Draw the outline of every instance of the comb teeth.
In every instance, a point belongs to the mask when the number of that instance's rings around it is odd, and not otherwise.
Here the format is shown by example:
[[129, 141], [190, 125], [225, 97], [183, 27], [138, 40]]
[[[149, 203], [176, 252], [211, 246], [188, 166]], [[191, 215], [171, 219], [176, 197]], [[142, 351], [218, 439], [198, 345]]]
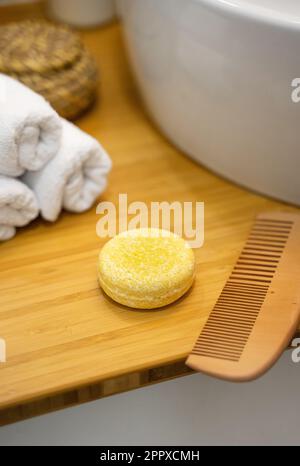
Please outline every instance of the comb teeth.
[[251, 231], [250, 235], [233, 271], [222, 292], [191, 354], [235, 362], [239, 362], [245, 347], [252, 332], [258, 316], [264, 303], [272, 281], [277, 270], [294, 224], [294, 221], [265, 218], [258, 218]]

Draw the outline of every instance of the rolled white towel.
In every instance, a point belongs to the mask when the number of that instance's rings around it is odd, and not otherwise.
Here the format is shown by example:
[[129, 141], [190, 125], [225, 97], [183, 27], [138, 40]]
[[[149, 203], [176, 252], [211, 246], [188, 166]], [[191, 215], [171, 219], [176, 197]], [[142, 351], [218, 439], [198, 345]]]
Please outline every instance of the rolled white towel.
[[38, 216], [39, 212], [38, 204], [34, 194], [25, 184], [18, 180], [0, 175], [0, 241], [5, 241], [14, 237], [16, 233], [16, 227], [21, 227], [26, 225]]
[[44, 219], [51, 221], [55, 221], [63, 208], [69, 211], [78, 213], [88, 210], [93, 204], [99, 195], [105, 190], [107, 183], [107, 176], [111, 168], [111, 160], [98, 141], [75, 126], [63, 119], [63, 134], [61, 147], [56, 156], [41, 170], [37, 172], [28, 172], [24, 175], [23, 180], [34, 192], [38, 201], [41, 213]]
[[17, 81], [5, 75], [0, 74], [0, 174], [15, 177], [22, 175], [27, 170], [39, 170], [56, 154], [60, 145], [62, 131], [60, 118], [43, 97], [36, 93]]

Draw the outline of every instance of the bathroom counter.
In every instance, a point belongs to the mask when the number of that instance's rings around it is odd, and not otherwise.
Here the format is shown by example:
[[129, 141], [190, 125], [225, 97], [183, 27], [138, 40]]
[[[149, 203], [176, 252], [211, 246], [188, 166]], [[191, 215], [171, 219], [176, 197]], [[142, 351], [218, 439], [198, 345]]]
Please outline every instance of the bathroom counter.
[[[103, 29], [84, 32], [82, 37], [97, 59], [102, 73], [101, 97], [93, 109], [78, 121], [81, 128], [99, 138], [112, 157], [114, 165], [107, 191], [101, 200], [117, 202], [119, 193], [128, 193], [128, 201], [144, 201], [149, 205], [151, 201], [206, 201], [206, 225], [205, 246], [196, 252], [198, 264], [196, 282], [191, 292], [182, 300], [160, 311], [152, 312], [140, 312], [127, 309], [112, 302], [99, 290], [96, 273], [97, 256], [105, 240], [96, 237], [96, 208], [82, 215], [63, 214], [58, 222], [52, 225], [39, 220], [19, 232], [14, 240], [0, 246], [0, 337], [7, 341], [7, 363], [0, 365], [0, 425], [180, 376], [191, 373], [184, 363], [226, 280], [247, 236], [253, 218], [259, 211], [281, 207], [282, 205], [237, 187], [195, 164], [169, 143], [152, 124], [146, 114], [137, 92], [125, 55], [119, 26], [111, 25]], [[284, 205], [285, 210], [294, 210]]]

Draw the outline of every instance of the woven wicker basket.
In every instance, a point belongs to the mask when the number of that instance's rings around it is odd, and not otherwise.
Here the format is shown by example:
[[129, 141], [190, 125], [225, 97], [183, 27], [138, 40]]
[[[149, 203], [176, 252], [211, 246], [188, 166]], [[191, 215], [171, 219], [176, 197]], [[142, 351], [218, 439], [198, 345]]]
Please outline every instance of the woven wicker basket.
[[98, 71], [95, 63], [82, 44], [78, 36], [67, 27], [55, 25], [45, 21], [25, 21], [23, 22], [13, 23], [0, 27], [0, 72], [5, 73], [19, 80], [32, 89], [45, 97], [61, 116], [68, 119], [75, 119], [93, 103], [95, 99], [98, 85]]

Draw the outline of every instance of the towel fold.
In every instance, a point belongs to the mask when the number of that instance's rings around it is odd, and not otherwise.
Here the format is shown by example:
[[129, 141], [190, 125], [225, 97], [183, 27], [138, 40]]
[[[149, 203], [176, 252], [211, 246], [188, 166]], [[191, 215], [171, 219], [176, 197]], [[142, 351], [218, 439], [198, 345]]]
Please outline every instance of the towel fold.
[[61, 146], [56, 156], [41, 170], [37, 172], [28, 172], [24, 175], [23, 180], [35, 193], [43, 218], [49, 221], [55, 221], [63, 208], [69, 211], [79, 213], [88, 210], [93, 204], [99, 195], [105, 190], [107, 183], [107, 175], [111, 168], [111, 161], [109, 157], [98, 141], [75, 126], [65, 120], [62, 120], [63, 132]]
[[40, 170], [56, 153], [60, 145], [62, 128], [60, 118], [43, 97], [37, 94], [19, 82], [5, 75], [0, 74], [0, 174], [15, 177], [22, 175], [27, 170]]
[[0, 175], [0, 241], [5, 241], [10, 239], [16, 235], [16, 227], [21, 227], [26, 225], [38, 216], [39, 212], [38, 204], [34, 194], [25, 184], [18, 180]]

